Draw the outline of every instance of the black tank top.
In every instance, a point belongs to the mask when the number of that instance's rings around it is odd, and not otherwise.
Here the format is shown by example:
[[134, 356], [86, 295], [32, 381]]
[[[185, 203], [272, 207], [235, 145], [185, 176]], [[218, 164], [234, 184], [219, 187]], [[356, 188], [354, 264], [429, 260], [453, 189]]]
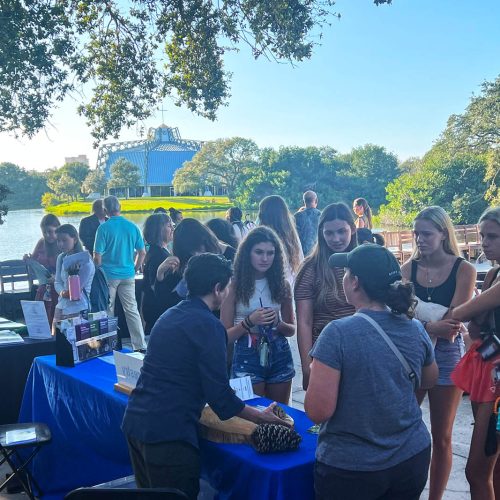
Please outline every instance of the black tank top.
[[418, 265], [418, 261], [412, 260], [411, 277], [411, 281], [413, 282], [415, 290], [415, 295], [421, 300], [425, 302], [431, 302], [439, 304], [445, 307], [450, 307], [456, 288], [456, 277], [459, 265], [464, 259], [458, 256], [449, 275], [445, 282], [438, 286], [433, 288], [421, 286], [416, 280]]

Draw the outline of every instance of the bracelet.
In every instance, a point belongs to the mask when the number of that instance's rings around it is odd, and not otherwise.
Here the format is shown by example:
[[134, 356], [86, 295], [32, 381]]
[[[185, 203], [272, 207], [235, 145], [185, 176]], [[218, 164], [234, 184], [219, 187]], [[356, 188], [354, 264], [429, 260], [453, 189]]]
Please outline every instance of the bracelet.
[[254, 327], [255, 326], [250, 319], [250, 315], [249, 315], [244, 318], [244, 320], [246, 325], [250, 328]]
[[249, 333], [250, 333], [250, 329], [245, 323], [243, 319], [240, 324], [243, 328], [245, 330]]

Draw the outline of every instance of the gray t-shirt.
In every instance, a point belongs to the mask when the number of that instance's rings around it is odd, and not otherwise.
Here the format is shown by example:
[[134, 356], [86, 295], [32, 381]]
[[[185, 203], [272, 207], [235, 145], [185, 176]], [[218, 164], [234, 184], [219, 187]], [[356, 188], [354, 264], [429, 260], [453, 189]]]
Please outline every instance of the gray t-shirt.
[[[401, 363], [380, 335], [365, 319], [355, 315], [330, 322], [325, 328], [311, 351], [311, 357], [341, 372], [337, 405], [334, 415], [326, 422], [321, 425], [316, 456], [317, 460], [330, 466], [346, 470], [369, 471], [383, 470], [394, 466], [416, 455], [430, 445], [430, 437], [422, 418], [421, 411], [416, 399], [412, 384]], [[387, 311], [364, 310], [359, 310], [376, 320], [398, 348], [416, 374], [420, 383], [422, 367], [430, 365], [434, 359], [433, 346], [421, 323]]]

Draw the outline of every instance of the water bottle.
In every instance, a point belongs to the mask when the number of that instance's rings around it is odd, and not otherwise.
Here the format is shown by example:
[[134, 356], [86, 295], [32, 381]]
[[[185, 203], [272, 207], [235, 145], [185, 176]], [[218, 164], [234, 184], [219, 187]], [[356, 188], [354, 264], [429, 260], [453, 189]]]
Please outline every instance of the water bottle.
[[69, 297], [71, 301], [77, 301], [81, 299], [81, 293], [80, 278], [78, 274], [74, 275], [70, 275], [68, 278]]

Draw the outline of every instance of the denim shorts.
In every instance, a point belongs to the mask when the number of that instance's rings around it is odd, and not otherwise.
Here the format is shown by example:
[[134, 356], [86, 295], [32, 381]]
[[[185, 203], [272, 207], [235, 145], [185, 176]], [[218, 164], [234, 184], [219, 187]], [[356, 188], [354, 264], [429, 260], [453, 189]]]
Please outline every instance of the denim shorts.
[[275, 336], [269, 344], [269, 355], [267, 367], [260, 366], [259, 352], [257, 347], [249, 345], [248, 335], [244, 335], [235, 343], [231, 373], [232, 378], [237, 378], [247, 376], [251, 377], [252, 384], [256, 384], [264, 382], [271, 384], [281, 383], [289, 381], [295, 376], [294, 366], [290, 347], [286, 337], [279, 335]]
[[437, 340], [435, 348], [435, 359], [439, 369], [439, 375], [436, 385], [441, 386], [453, 386], [454, 384], [450, 377], [452, 372], [465, 353], [465, 345], [462, 336], [458, 335], [453, 343], [452, 343], [445, 339], [439, 338]]

